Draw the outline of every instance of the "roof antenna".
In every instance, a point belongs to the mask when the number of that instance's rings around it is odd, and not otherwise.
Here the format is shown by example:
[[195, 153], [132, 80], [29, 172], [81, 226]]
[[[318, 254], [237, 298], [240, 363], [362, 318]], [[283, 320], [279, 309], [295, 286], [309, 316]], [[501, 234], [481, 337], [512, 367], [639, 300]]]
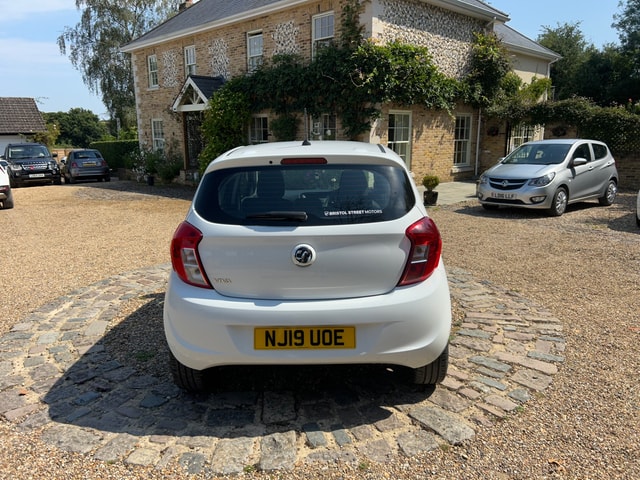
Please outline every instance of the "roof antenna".
[[304, 109], [304, 122], [305, 134], [305, 138], [302, 144], [303, 146], [307, 146], [311, 145], [309, 141], [309, 135], [308, 120], [308, 116], [306, 106]]

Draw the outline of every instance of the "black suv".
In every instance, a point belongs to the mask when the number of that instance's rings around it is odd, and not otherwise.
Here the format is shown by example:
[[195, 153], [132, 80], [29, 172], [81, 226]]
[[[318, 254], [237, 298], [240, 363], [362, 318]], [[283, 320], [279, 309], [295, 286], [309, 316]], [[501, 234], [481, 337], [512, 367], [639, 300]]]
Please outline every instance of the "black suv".
[[52, 156], [46, 146], [38, 143], [13, 143], [7, 145], [3, 157], [10, 164], [8, 168], [11, 186], [16, 187], [32, 183], [52, 183], [57, 185], [61, 185], [61, 176], [60, 169], [55, 159], [56, 152]]

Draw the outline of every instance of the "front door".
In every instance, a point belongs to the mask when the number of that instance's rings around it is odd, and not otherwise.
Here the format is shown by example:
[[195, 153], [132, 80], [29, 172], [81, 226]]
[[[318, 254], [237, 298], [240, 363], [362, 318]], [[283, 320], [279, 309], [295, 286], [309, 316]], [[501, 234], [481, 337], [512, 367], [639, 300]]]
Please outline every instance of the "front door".
[[186, 135], [186, 153], [187, 155], [186, 166], [188, 170], [199, 170], [199, 162], [198, 158], [204, 146], [201, 130], [203, 116], [203, 112], [188, 112], [184, 114]]

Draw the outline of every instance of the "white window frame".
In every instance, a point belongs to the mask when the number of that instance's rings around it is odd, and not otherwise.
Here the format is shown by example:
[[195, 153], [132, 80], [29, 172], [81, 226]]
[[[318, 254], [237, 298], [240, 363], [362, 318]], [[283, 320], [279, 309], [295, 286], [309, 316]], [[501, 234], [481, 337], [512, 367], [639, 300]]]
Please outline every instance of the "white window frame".
[[473, 123], [473, 118], [471, 114], [459, 114], [455, 116], [454, 133], [454, 144], [453, 167], [466, 167], [471, 165], [471, 150]]
[[151, 89], [159, 87], [158, 64], [157, 55], [153, 54], [147, 57], [148, 77], [148, 85]]
[[184, 48], [184, 58], [185, 72], [185, 76], [196, 75], [196, 49], [194, 45], [188, 46]]
[[408, 168], [411, 168], [412, 132], [412, 111], [392, 110], [389, 112], [387, 134], [387, 143], [388, 147], [398, 154], [404, 161]]
[[315, 57], [319, 48], [323, 46], [328, 46], [333, 44], [333, 40], [335, 36], [335, 15], [333, 11], [329, 11], [312, 17], [312, 56]]
[[247, 72], [252, 73], [263, 64], [263, 35], [262, 31], [253, 31], [247, 33]]
[[318, 140], [336, 140], [337, 136], [337, 114], [322, 114], [318, 117], [314, 117], [312, 120], [312, 125], [311, 134], [313, 139]]
[[269, 132], [268, 131], [268, 117], [265, 115], [256, 115], [252, 117], [249, 129], [249, 143], [252, 144], [268, 143]]
[[165, 141], [163, 120], [157, 118], [151, 120], [152, 146], [152, 151], [159, 151], [164, 152], [164, 147]]
[[538, 135], [539, 127], [529, 125], [522, 123], [512, 126], [509, 141], [509, 152], [513, 151], [516, 148], [522, 144], [528, 141], [536, 140]]

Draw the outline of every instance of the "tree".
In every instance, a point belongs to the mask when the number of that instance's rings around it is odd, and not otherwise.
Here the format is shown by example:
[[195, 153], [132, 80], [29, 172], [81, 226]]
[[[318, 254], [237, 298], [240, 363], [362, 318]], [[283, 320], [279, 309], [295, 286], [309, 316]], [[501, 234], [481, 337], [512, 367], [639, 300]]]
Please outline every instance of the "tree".
[[57, 143], [61, 145], [67, 145], [75, 147], [88, 147], [91, 142], [99, 140], [106, 136], [107, 132], [107, 128], [97, 115], [89, 110], [78, 108], [74, 108], [66, 112], [60, 112], [44, 113], [43, 116], [48, 126], [51, 125], [55, 126], [58, 133]]
[[630, 89], [626, 98], [631, 98], [637, 101], [640, 97], [640, 55], [640, 0], [627, 0], [626, 3], [619, 2], [619, 6], [623, 8], [622, 13], [613, 15], [615, 22], [611, 25], [618, 30], [621, 43], [620, 51], [622, 56], [626, 58], [629, 74], [624, 80], [628, 85]]
[[622, 1], [619, 2], [619, 7], [623, 7], [622, 13], [613, 15], [615, 22], [611, 25], [619, 31], [619, 36], [623, 50], [629, 52], [635, 52], [636, 55], [640, 56], [640, 0], [626, 0], [626, 3]]
[[629, 98], [639, 98], [638, 83], [634, 77], [632, 64], [629, 57], [623, 54], [619, 46], [611, 45], [606, 45], [602, 50], [590, 49], [586, 59], [576, 71], [578, 88], [575, 93], [580, 96], [592, 99], [597, 105], [604, 106], [626, 104]]
[[579, 77], [577, 73], [587, 58], [587, 50], [593, 46], [587, 43], [580, 28], [580, 22], [560, 24], [555, 28], [543, 25], [543, 33], [536, 39], [541, 45], [561, 55], [561, 59], [551, 65], [550, 77], [555, 88], [555, 96], [558, 100], [569, 98], [576, 94], [579, 89]]
[[120, 119], [124, 128], [131, 126], [135, 121], [135, 101], [132, 69], [129, 55], [120, 52], [120, 47], [140, 36], [169, 17], [177, 8], [178, 0], [76, 0], [76, 8], [82, 11], [81, 20], [75, 27], [66, 27], [57, 40], [61, 53], [69, 56], [74, 67], [80, 71], [84, 82], [92, 92], [101, 94], [102, 99], [111, 117]]

